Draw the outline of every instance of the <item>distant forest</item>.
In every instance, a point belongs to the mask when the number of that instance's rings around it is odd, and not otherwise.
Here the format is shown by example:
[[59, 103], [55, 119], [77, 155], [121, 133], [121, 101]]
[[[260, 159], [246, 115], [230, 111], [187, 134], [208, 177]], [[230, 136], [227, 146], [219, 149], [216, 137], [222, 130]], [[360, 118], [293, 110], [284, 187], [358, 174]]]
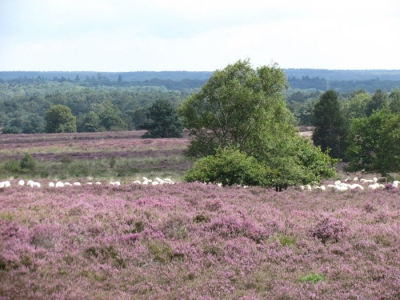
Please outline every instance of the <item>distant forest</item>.
[[[158, 72], [148, 71], [126, 72], [102, 72], [104, 73], [86, 71], [78, 72], [59, 72], [9, 71], [4, 71], [0, 73], [0, 82], [8, 81], [10, 83], [17, 83], [28, 82], [32, 83], [50, 80], [58, 82], [73, 82], [82, 86], [92, 87], [101, 85], [108, 86], [157, 86], [186, 92], [190, 92], [201, 87], [208, 79], [213, 72], [166, 71]], [[333, 89], [339, 92], [349, 92], [356, 90], [363, 89], [371, 93], [379, 88], [388, 91], [396, 87], [400, 86], [400, 70], [335, 70], [313, 69], [284, 69], [291, 89], [314, 89], [322, 91], [329, 89]]]
[[[141, 72], [106, 73], [90, 72], [0, 72], [0, 130], [4, 133], [40, 133], [45, 131], [45, 112], [57, 104], [68, 106], [76, 118], [77, 130], [83, 132], [90, 130], [102, 131], [109, 130], [128, 130], [139, 129], [147, 119], [148, 108], [158, 99], [168, 100], [176, 107], [191, 94], [199, 90], [210, 77], [213, 72], [188, 72], [184, 71], [156, 72], [145, 71]], [[372, 100], [379, 99], [394, 112], [400, 111], [400, 70], [371, 70], [361, 71], [339, 70], [287, 69], [286, 73], [290, 87], [286, 92], [287, 106], [293, 113], [299, 125], [312, 125], [311, 113], [314, 106], [323, 92], [329, 89], [333, 89], [339, 92], [343, 113], [347, 118], [363, 117]], [[97, 125], [93, 127], [93, 119]]]

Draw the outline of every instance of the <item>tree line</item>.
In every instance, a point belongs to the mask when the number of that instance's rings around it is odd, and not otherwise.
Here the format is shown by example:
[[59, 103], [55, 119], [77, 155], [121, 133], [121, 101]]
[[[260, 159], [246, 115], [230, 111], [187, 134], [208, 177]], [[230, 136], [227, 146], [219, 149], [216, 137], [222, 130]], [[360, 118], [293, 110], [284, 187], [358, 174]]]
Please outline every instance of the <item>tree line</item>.
[[[276, 65], [253, 68], [248, 61], [240, 61], [215, 72], [199, 90], [186, 93], [157, 86], [135, 87], [114, 87], [103, 85], [90, 88], [71, 82], [45, 81], [33, 83], [0, 82], [0, 125], [4, 133], [73, 132], [77, 131], [94, 132], [98, 131], [144, 129], [148, 131], [143, 137], [181, 137], [184, 125], [189, 131], [191, 144], [186, 154], [194, 158], [204, 158], [187, 179], [193, 180], [201, 178], [213, 181], [220, 180], [226, 184], [250, 182], [265, 185], [274, 185], [279, 190], [295, 183], [318, 182], [321, 178], [334, 175], [332, 167], [340, 160], [350, 161], [348, 170], [377, 171], [384, 175], [398, 170], [398, 133], [400, 105], [400, 88], [395, 88], [388, 92], [379, 88], [372, 94], [362, 89], [346, 93], [339, 93], [331, 89], [325, 92], [314, 90], [287, 90], [288, 83], [285, 73]], [[315, 126], [313, 137], [314, 147], [299, 138], [295, 128], [298, 124]], [[243, 162], [241, 174], [245, 177], [236, 178], [237, 169], [222, 168], [226, 173], [209, 174], [218, 168], [210, 166], [227, 164], [232, 167], [232, 162]], [[108, 80], [99, 75], [96, 81]]]

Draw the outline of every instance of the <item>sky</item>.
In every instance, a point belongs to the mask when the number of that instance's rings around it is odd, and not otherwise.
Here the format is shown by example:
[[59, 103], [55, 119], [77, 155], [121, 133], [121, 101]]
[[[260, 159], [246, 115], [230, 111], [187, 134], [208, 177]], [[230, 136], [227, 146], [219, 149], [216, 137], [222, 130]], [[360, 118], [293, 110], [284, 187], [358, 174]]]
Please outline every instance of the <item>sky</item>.
[[88, 71], [111, 72], [146, 71], [215, 71], [239, 60], [249, 59], [254, 67], [276, 63], [282, 68], [343, 69], [400, 69], [400, 0], [340, 0], [332, 1], [310, 0], [148, 0], [0, 0], [0, 71]]

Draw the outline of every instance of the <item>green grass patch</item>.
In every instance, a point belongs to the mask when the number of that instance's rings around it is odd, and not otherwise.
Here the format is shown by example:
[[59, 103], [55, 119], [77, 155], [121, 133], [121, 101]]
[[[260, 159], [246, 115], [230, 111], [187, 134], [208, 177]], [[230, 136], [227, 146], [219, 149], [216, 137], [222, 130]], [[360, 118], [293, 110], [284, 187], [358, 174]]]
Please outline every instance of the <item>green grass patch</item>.
[[325, 280], [325, 276], [323, 274], [319, 274], [314, 272], [313, 273], [300, 277], [300, 281], [301, 283], [306, 282], [310, 282], [314, 283], [314, 284]]

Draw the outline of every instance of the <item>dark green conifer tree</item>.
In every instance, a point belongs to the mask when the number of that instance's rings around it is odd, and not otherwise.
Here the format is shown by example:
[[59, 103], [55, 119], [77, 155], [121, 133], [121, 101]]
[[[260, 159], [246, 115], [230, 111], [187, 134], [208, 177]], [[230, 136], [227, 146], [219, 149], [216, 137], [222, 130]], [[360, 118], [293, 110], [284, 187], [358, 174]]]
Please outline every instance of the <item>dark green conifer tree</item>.
[[346, 149], [346, 138], [348, 130], [348, 125], [342, 114], [338, 100], [338, 96], [336, 92], [332, 90], [328, 90], [321, 96], [319, 101], [315, 105], [312, 112], [313, 120], [313, 124], [315, 127], [312, 138], [315, 145], [321, 147], [322, 151], [330, 149], [330, 156], [334, 158], [344, 158]]
[[182, 138], [183, 125], [176, 112], [176, 111], [169, 100], [156, 100], [150, 108], [147, 114], [148, 121], [143, 124], [140, 128], [148, 130], [141, 138]]

